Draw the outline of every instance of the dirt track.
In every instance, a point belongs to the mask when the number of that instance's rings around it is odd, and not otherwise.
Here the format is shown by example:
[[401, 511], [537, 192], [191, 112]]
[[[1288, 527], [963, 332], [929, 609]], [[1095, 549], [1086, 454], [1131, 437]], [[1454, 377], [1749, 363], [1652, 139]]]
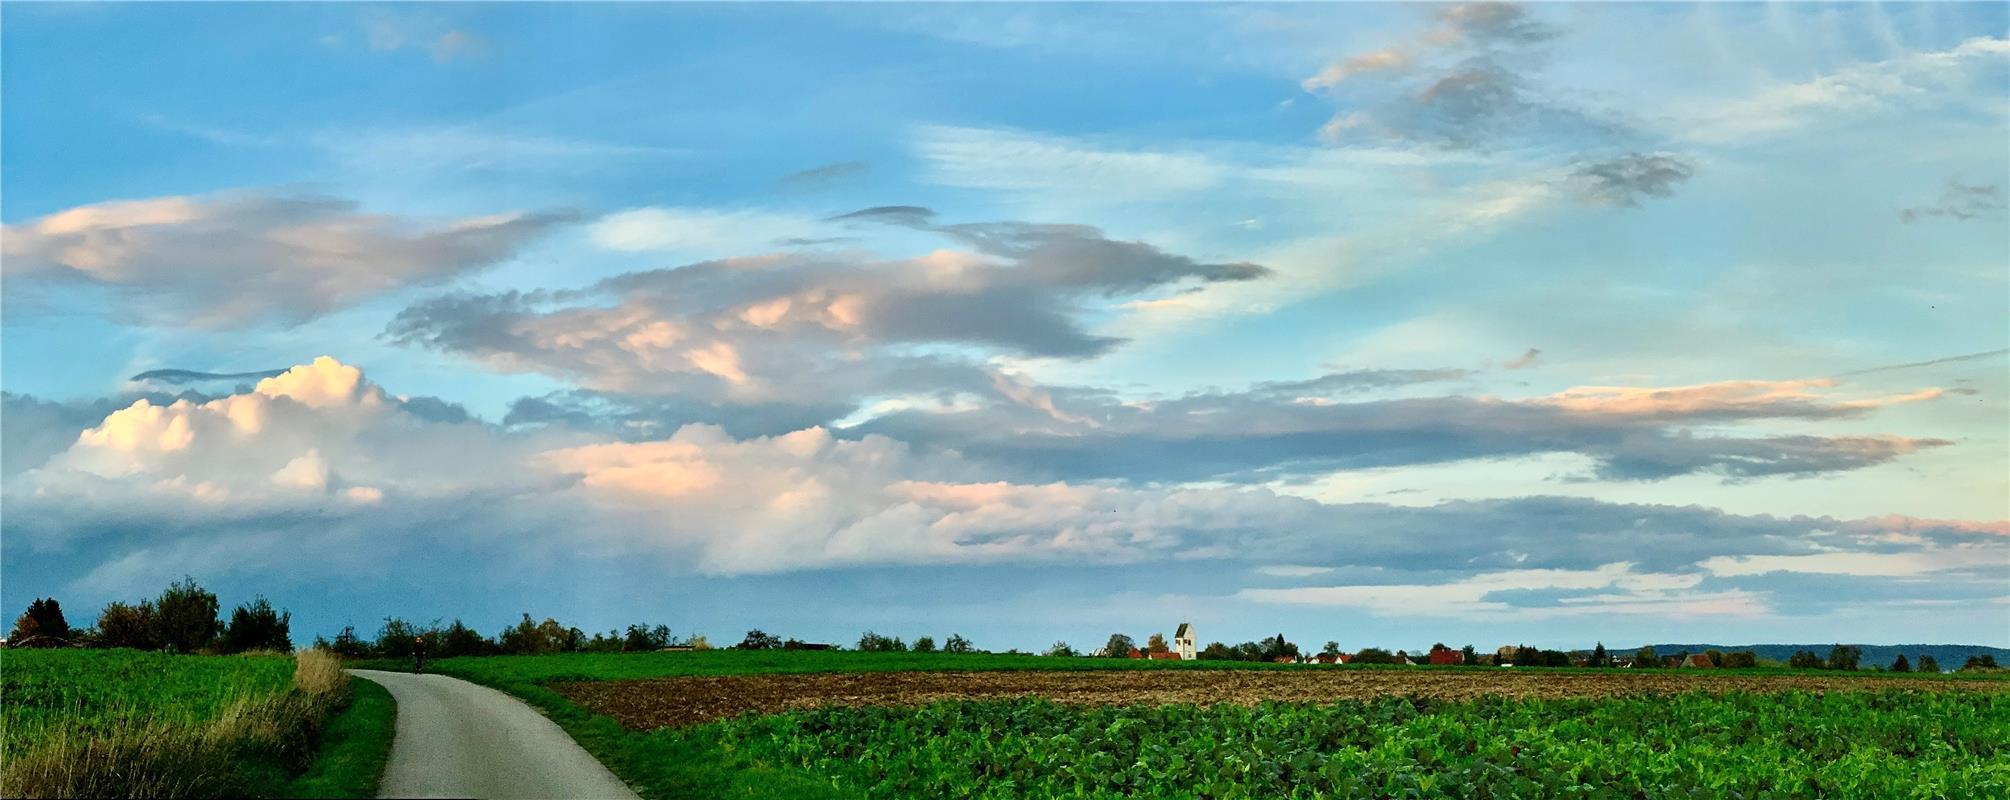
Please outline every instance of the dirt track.
[[828, 706], [920, 705], [939, 700], [999, 699], [1040, 696], [1059, 702], [1084, 704], [1253, 703], [1265, 700], [1314, 702], [1397, 694], [1455, 699], [1494, 695], [1552, 698], [1705, 691], [1777, 691], [1791, 689], [1863, 690], [1897, 688], [2010, 692], [2010, 682], [1787, 676], [1709, 675], [1671, 671], [1618, 671], [1602, 674], [1396, 670], [1363, 671], [1308, 667], [1303, 671], [1177, 670], [1128, 671], [905, 672], [687, 677], [621, 681], [556, 683], [553, 688], [576, 703], [612, 717], [628, 727], [641, 730], [706, 723], [751, 711], [770, 713]]

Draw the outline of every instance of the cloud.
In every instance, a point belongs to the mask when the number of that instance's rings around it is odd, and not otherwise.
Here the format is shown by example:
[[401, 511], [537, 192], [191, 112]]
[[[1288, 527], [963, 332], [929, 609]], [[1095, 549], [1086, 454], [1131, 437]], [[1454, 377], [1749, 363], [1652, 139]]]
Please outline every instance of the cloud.
[[2004, 194], [1999, 184], [1966, 185], [1956, 181], [1950, 181], [1934, 204], [1908, 207], [1900, 212], [1901, 220], [1909, 224], [1924, 218], [1935, 217], [1963, 221], [1987, 218], [2002, 222], [2006, 206]]
[[[396, 52], [413, 49], [423, 50], [437, 63], [478, 58], [488, 54], [493, 48], [486, 40], [470, 31], [459, 28], [447, 28], [442, 21], [430, 15], [404, 13], [384, 8], [374, 8], [363, 14], [360, 20], [364, 43], [371, 51]], [[338, 34], [332, 34], [322, 39], [325, 44], [340, 45], [343, 38]]]
[[588, 233], [594, 243], [604, 248], [624, 252], [666, 251], [716, 253], [762, 249], [779, 240], [809, 239], [829, 230], [814, 220], [763, 211], [690, 208], [645, 207], [609, 214], [592, 223]]
[[1676, 187], [1694, 176], [1695, 166], [1688, 158], [1676, 154], [1660, 153], [1630, 153], [1616, 158], [1585, 164], [1574, 173], [1580, 195], [1586, 202], [1594, 205], [1636, 207], [1644, 198], [1672, 196]]
[[913, 136], [915, 150], [928, 166], [926, 180], [941, 185], [1010, 191], [1033, 191], [1059, 186], [1094, 186], [1101, 192], [1136, 198], [1155, 198], [1166, 194], [1198, 191], [1217, 185], [1227, 177], [1217, 163], [1199, 152], [1143, 152], [1083, 141], [1068, 141], [1012, 130], [930, 125], [917, 128]]
[[1503, 369], [1510, 370], [1518, 370], [1532, 367], [1538, 360], [1543, 352], [1539, 349], [1531, 347], [1518, 357], [1503, 364]]
[[862, 176], [870, 170], [870, 165], [863, 161], [846, 161], [826, 164], [787, 174], [776, 180], [778, 188], [789, 191], [815, 191], [829, 188], [834, 185]]
[[[867, 395], [909, 391], [985, 391], [991, 380], [970, 355], [990, 352], [1079, 359], [1106, 352], [1122, 341], [1087, 329], [1090, 314], [1121, 299], [1198, 283], [1253, 280], [1267, 273], [1255, 264], [1201, 262], [1141, 243], [1111, 240], [1092, 227], [1009, 222], [935, 225], [925, 209], [891, 207], [854, 212], [838, 219], [913, 225], [970, 247], [896, 261], [873, 261], [847, 256], [779, 255], [719, 260], [610, 278], [582, 291], [447, 296], [416, 305], [399, 314], [385, 333], [393, 341], [469, 356], [503, 370], [540, 372], [579, 381], [587, 389], [622, 393], [684, 394], [708, 402], [851, 402]], [[659, 217], [620, 228], [619, 242], [637, 247], [652, 243]]]
[[[1454, 501], [1421, 508], [1368, 503], [1329, 504], [1255, 488], [1164, 485], [1125, 479], [1094, 482], [1032, 481], [965, 453], [873, 435], [849, 437], [815, 426], [773, 435], [741, 436], [697, 423], [624, 438], [554, 426], [501, 426], [432, 417], [371, 382], [354, 366], [322, 357], [229, 397], [134, 402], [71, 431], [66, 447], [0, 484], [10, 563], [68, 555], [83, 561], [71, 588], [126, 596], [187, 572], [212, 577], [296, 575], [307, 569], [367, 570], [381, 580], [406, 581], [439, 567], [444, 552], [457, 570], [509, 575], [539, 590], [553, 560], [644, 566], [654, 575], [750, 575], [905, 565], [1040, 566], [1210, 564], [1223, 575], [1261, 575], [1274, 583], [1233, 595], [1250, 602], [1351, 606], [1387, 614], [1568, 615], [1595, 613], [1669, 617], [1746, 613], [1772, 599], [1768, 592], [1703, 585], [1760, 571], [1814, 574], [1843, 569], [1893, 574], [1907, 564], [1975, 564], [2002, 563], [2010, 543], [1993, 522], [1734, 515], [1696, 506], [1621, 505], [1571, 497]], [[21, 421], [11, 404], [6, 419], [10, 459]], [[1324, 585], [1277, 588], [1294, 578]]]
[[429, 223], [360, 211], [353, 202], [330, 198], [223, 194], [109, 202], [78, 207], [4, 228], [5, 276], [18, 286], [42, 289], [78, 284], [107, 289], [119, 300], [119, 311], [153, 324], [202, 328], [233, 328], [264, 322], [297, 323], [411, 286], [434, 284], [510, 258], [530, 242], [576, 217], [568, 212], [518, 212]]
[[127, 380], [133, 382], [155, 382], [179, 385], [191, 383], [218, 381], [254, 381], [283, 374], [286, 370], [280, 369], [233, 373], [215, 373], [178, 369], [153, 369], [136, 374]]
[[1042, 387], [1049, 408], [995, 402], [962, 409], [894, 410], [858, 424], [853, 430], [957, 449], [968, 455], [1049, 479], [1211, 480], [1260, 481], [1347, 470], [1574, 452], [1590, 460], [1589, 479], [1637, 481], [1700, 473], [1738, 480], [1844, 471], [1882, 464], [1912, 453], [1953, 444], [1948, 440], [1897, 436], [1781, 436], [1699, 435], [1695, 426], [1717, 427], [1767, 420], [1829, 420], [1861, 417], [1883, 407], [1938, 398], [1936, 389], [1895, 396], [1835, 398], [1830, 380], [1738, 381], [1682, 387], [1582, 387], [1524, 399], [1454, 396], [1347, 399], [1347, 394], [1442, 379], [1458, 373], [1425, 371], [1426, 379], [1408, 382], [1373, 373], [1259, 384], [1241, 392], [1212, 391], [1141, 403], [1088, 387]]
[[[1840, 124], [1875, 115], [1946, 106], [1969, 96], [1989, 97], [1983, 110], [2000, 115], [1999, 99], [2005, 58], [2010, 55], [2010, 39], [1976, 37], [1946, 51], [1911, 52], [1883, 61], [1847, 65], [1826, 75], [1803, 81], [1773, 83], [1744, 98], [1727, 101], [1717, 98], [1670, 107], [1673, 135], [1704, 143], [1738, 143], [1789, 133], [1816, 126]], [[1967, 91], [1979, 85], [1989, 89], [1979, 94]]]

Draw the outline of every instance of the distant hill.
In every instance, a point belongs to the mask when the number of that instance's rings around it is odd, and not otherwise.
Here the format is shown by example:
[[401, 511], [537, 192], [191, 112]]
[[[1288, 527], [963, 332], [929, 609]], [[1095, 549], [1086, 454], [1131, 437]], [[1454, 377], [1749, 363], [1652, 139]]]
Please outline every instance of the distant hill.
[[[1853, 644], [1862, 650], [1860, 665], [1865, 668], [1889, 665], [1902, 652], [1915, 666], [1921, 654], [1931, 655], [1944, 670], [1958, 669], [1971, 656], [1992, 655], [2000, 665], [2010, 666], [2010, 649], [1976, 645], [1930, 645], [1926, 644], [1884, 645]], [[1798, 650], [1808, 650], [1826, 659], [1835, 642], [1818, 644], [1766, 644], [1744, 645], [1692, 644], [1653, 644], [1656, 654], [1667, 656], [1683, 652], [1698, 653], [1713, 649], [1726, 652], [1751, 650], [1758, 658], [1785, 662]], [[1614, 654], [1629, 654], [1639, 648], [1610, 648]]]

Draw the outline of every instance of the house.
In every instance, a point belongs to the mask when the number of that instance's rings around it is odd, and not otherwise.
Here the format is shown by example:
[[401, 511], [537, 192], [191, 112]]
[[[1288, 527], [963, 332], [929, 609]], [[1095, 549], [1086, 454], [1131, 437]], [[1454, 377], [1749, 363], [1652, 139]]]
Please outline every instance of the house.
[[1189, 623], [1181, 622], [1177, 629], [1172, 644], [1172, 652], [1177, 653], [1179, 660], [1197, 660], [1196, 638], [1192, 627]]
[[1311, 662], [1322, 664], [1338, 664], [1345, 663], [1347, 656], [1343, 654], [1335, 653], [1322, 653], [1309, 657]]
[[1428, 656], [1428, 663], [1435, 666], [1456, 665], [1464, 665], [1464, 655], [1459, 651], [1440, 645], [1432, 648]]
[[1146, 654], [1138, 648], [1134, 647], [1128, 651], [1127, 658], [1132, 659], [1142, 659], [1146, 657]]
[[1662, 668], [1676, 668], [1681, 666], [1683, 660], [1679, 657], [1670, 655], [1662, 657]]
[[1712, 668], [1715, 666], [1706, 654], [1690, 654], [1683, 661], [1681, 666], [1685, 667], [1700, 668]]
[[1291, 656], [1283, 655], [1273, 657], [1273, 663], [1286, 664], [1290, 664], [1297, 663], [1297, 659]]
[[1178, 652], [1167, 651], [1165, 652], [1154, 652], [1146, 654], [1146, 658], [1152, 660], [1181, 660], [1181, 656]]

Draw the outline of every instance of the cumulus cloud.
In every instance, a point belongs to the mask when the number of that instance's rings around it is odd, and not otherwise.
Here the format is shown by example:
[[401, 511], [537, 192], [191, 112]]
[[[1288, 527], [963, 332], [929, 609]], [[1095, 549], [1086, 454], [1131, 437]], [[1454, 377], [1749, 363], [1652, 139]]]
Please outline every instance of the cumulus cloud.
[[500, 369], [541, 372], [568, 378], [597, 391], [688, 395], [707, 402], [774, 403], [848, 402], [874, 393], [983, 391], [992, 381], [968, 353], [1003, 353], [1078, 359], [1107, 352], [1122, 340], [1092, 332], [1086, 322], [1094, 311], [1124, 298], [1199, 283], [1252, 280], [1267, 271], [1248, 263], [1206, 263], [1143, 244], [1113, 240], [1091, 227], [1019, 223], [935, 224], [927, 209], [891, 207], [861, 211], [841, 218], [848, 222], [888, 222], [922, 228], [969, 247], [894, 262], [790, 254], [720, 260], [610, 278], [582, 291], [447, 296], [402, 311], [386, 331], [391, 340], [473, 357]]
[[13, 290], [79, 283], [112, 291], [124, 312], [156, 324], [211, 328], [238, 327], [262, 321], [296, 323], [410, 286], [436, 283], [512, 257], [526, 244], [573, 217], [565, 213], [513, 213], [428, 223], [360, 211], [353, 202], [329, 198], [226, 194], [109, 202], [73, 208], [4, 229], [5, 274]]
[[[415, 549], [454, 553], [458, 570], [513, 563], [527, 553], [651, 564], [668, 574], [743, 575], [893, 565], [1217, 564], [1274, 581], [1311, 581], [1311, 586], [1251, 589], [1240, 600], [1345, 605], [1396, 613], [1391, 601], [1415, 600], [1408, 613], [1573, 615], [1601, 605], [1618, 614], [1664, 615], [1744, 613], [1773, 597], [1763, 587], [1701, 594], [1704, 581], [1849, 571], [1904, 576], [1954, 562], [2001, 563], [2010, 546], [1998, 523], [1887, 518], [1858, 520], [1731, 514], [1694, 506], [1619, 505], [1572, 497], [1452, 501], [1429, 507], [1324, 503], [1256, 488], [1023, 479], [1015, 470], [966, 453], [877, 435], [846, 436], [815, 426], [773, 435], [739, 436], [701, 423], [627, 438], [554, 426], [496, 425], [428, 416], [368, 380], [355, 367], [322, 357], [229, 397], [132, 402], [72, 431], [67, 447], [4, 481], [5, 535], [11, 553], [78, 553], [95, 560], [75, 585], [113, 594], [149, 589], [163, 576], [295, 574], [309, 564], [398, 573]], [[10, 445], [21, 421], [9, 406]], [[1339, 586], [1355, 577], [1380, 588]]]

